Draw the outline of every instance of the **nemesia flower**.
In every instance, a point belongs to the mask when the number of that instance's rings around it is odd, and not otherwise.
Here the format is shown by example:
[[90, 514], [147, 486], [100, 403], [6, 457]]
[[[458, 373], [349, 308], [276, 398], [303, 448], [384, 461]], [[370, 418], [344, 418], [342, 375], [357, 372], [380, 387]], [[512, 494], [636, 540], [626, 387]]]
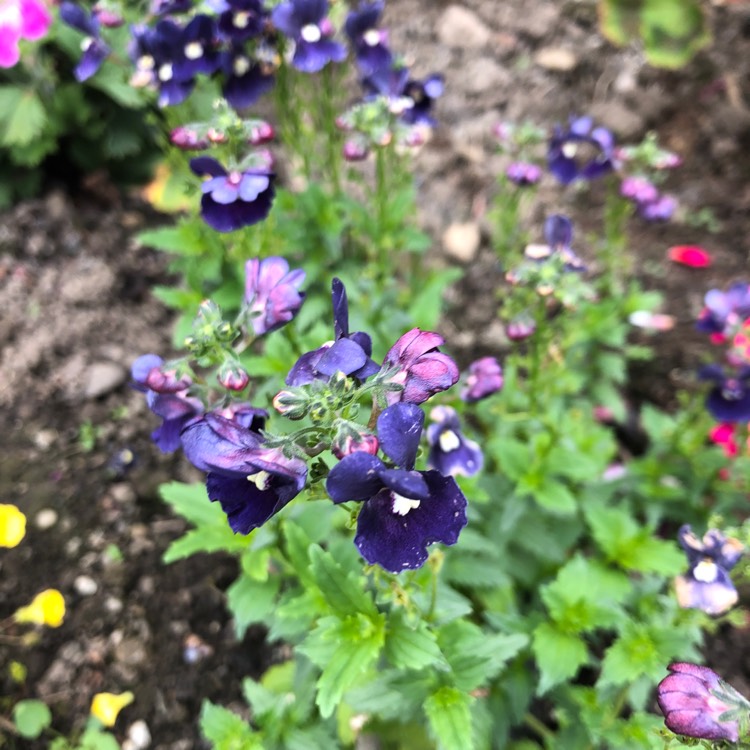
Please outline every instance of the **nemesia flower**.
[[673, 215], [677, 208], [677, 201], [673, 196], [664, 194], [659, 194], [655, 200], [638, 204], [638, 210], [641, 217], [649, 221], [668, 221]]
[[352, 10], [347, 16], [344, 29], [353, 46], [358, 67], [362, 75], [366, 76], [381, 68], [391, 66], [392, 56], [387, 44], [387, 33], [376, 28], [377, 23], [384, 10], [384, 2], [380, 1], [361, 4], [356, 10]]
[[475, 402], [487, 397], [501, 390], [503, 385], [503, 373], [501, 365], [495, 357], [488, 356], [476, 360], [470, 364], [465, 386], [460, 395], [462, 400], [469, 402]]
[[667, 254], [668, 259], [674, 262], [694, 268], [704, 268], [712, 265], [712, 258], [710, 254], [700, 246], [676, 246], [669, 248]]
[[541, 179], [542, 173], [542, 169], [538, 165], [526, 162], [512, 162], [506, 169], [505, 175], [509, 181], [519, 186], [528, 186], [536, 184]]
[[274, 7], [271, 16], [274, 26], [295, 43], [295, 49], [291, 64], [299, 70], [306, 73], [314, 73], [320, 71], [330, 62], [342, 62], [346, 56], [346, 49], [339, 43], [333, 40], [333, 28], [327, 16], [328, 10], [328, 0], [288, 0]]
[[93, 12], [89, 12], [80, 7], [76, 2], [63, 2], [60, 7], [60, 19], [66, 24], [83, 33], [85, 37], [81, 45], [83, 52], [74, 73], [77, 80], [81, 82], [86, 80], [95, 74], [111, 51], [109, 46], [100, 38], [100, 22], [98, 16]]
[[61, 627], [65, 614], [65, 601], [61, 593], [55, 589], [48, 589], [36, 595], [30, 604], [18, 609], [13, 616], [17, 623], [30, 623], [54, 628]]
[[429, 447], [427, 462], [428, 468], [438, 470], [443, 476], [472, 476], [482, 469], [483, 461], [483, 454], [478, 444], [464, 436], [461, 431], [457, 412], [453, 408], [446, 406], [437, 406], [430, 411], [430, 418], [433, 423], [427, 427], [427, 440]]
[[209, 412], [182, 432], [182, 442], [185, 455], [194, 466], [207, 473], [207, 491], [210, 500], [219, 502], [228, 519], [230, 526], [235, 533], [246, 534], [260, 526], [292, 500], [304, 488], [308, 469], [303, 459], [285, 456], [281, 449], [265, 447], [261, 434], [215, 413]]
[[438, 347], [445, 343], [443, 337], [436, 333], [415, 328], [402, 335], [388, 352], [384, 360], [381, 373], [391, 372], [388, 382], [403, 384], [403, 390], [386, 392], [386, 399], [390, 405], [400, 401], [415, 404], [421, 404], [432, 396], [453, 386], [459, 379], [459, 369], [452, 358], [439, 351]]
[[121, 710], [132, 703], [134, 700], [134, 696], [132, 692], [128, 691], [121, 694], [115, 694], [106, 692], [98, 693], [93, 697], [90, 709], [90, 714], [96, 718], [106, 727], [113, 727]]
[[408, 69], [404, 66], [391, 64], [374, 70], [371, 74], [363, 78], [362, 83], [369, 98], [381, 96], [387, 99], [390, 111], [406, 124], [433, 127], [436, 123], [430, 113], [435, 100], [444, 93], [444, 81], [442, 75], [434, 74], [421, 81], [410, 78]]
[[257, 59], [249, 53], [244, 44], [233, 43], [221, 56], [221, 67], [225, 76], [222, 92], [230, 105], [236, 109], [242, 109], [253, 105], [264, 94], [273, 88], [275, 78], [274, 74], [278, 65], [265, 62]]
[[274, 195], [273, 181], [275, 176], [271, 171], [251, 170], [241, 171], [237, 169], [228, 172], [217, 160], [207, 156], [199, 156], [190, 160], [190, 167], [195, 174], [208, 177], [202, 184], [201, 214], [206, 222], [210, 226], [220, 232], [230, 232], [259, 222], [266, 218], [270, 210]]
[[745, 422], [750, 420], [750, 366], [745, 366], [738, 369], [735, 374], [727, 375], [722, 367], [718, 365], [708, 365], [701, 368], [698, 373], [699, 379], [712, 381], [715, 385], [709, 392], [706, 401], [706, 407], [711, 415], [720, 422]]
[[[566, 216], [559, 214], [552, 214], [545, 220], [544, 233], [547, 244], [529, 244], [524, 251], [526, 258], [538, 262], [544, 262], [555, 256], [561, 259], [563, 263], [563, 270], [581, 272], [586, 271], [586, 265], [571, 248], [573, 233], [572, 221]], [[513, 280], [515, 272], [511, 269], [508, 273], [509, 280]]]
[[719, 289], [712, 289], [706, 293], [704, 300], [704, 307], [696, 324], [696, 329], [705, 333], [726, 335], [730, 329], [740, 324], [742, 320], [750, 316], [750, 285], [746, 282], [738, 282], [731, 285], [726, 292]]
[[344, 457], [331, 471], [326, 481], [326, 489], [334, 503], [354, 501], [363, 503], [358, 517], [355, 544], [366, 561], [395, 573], [421, 567], [428, 557], [427, 547], [432, 543], [455, 544], [461, 530], [466, 524], [466, 500], [453, 478], [443, 476], [437, 471], [415, 471], [414, 466], [425, 416], [416, 404], [398, 403], [385, 409], [377, 420], [377, 436], [383, 451], [399, 468], [391, 469], [378, 457], [359, 450]]
[[155, 354], [148, 354], [140, 357], [135, 361], [132, 367], [133, 386], [146, 394], [148, 408], [162, 419], [162, 424], [152, 433], [151, 437], [161, 451], [166, 453], [176, 451], [180, 446], [180, 434], [183, 428], [203, 412], [203, 405], [201, 401], [189, 396], [189, 387], [192, 383], [189, 378], [178, 380], [172, 375], [161, 370], [163, 360]]
[[629, 176], [622, 180], [620, 187], [620, 194], [624, 197], [632, 200], [637, 204], [649, 203], [655, 201], [659, 196], [659, 192], [655, 185], [645, 177], [637, 176]]
[[614, 138], [610, 131], [602, 127], [595, 127], [592, 117], [584, 116], [571, 119], [567, 130], [556, 124], [548, 146], [548, 166], [553, 175], [565, 186], [578, 179], [593, 180], [613, 170], [614, 146]]
[[261, 260], [256, 258], [247, 261], [245, 268], [245, 289], [243, 314], [257, 336], [279, 329], [295, 317], [303, 304], [306, 295], [298, 290], [305, 278], [305, 271], [301, 269], [290, 271], [288, 262], [283, 258], [274, 256]]
[[740, 560], [745, 548], [739, 540], [725, 537], [720, 531], [713, 529], [707, 531], [702, 540], [695, 535], [689, 525], [685, 525], [678, 531], [678, 541], [687, 554], [690, 567], [687, 574], [675, 577], [675, 586], [678, 602], [682, 608], [700, 609], [711, 615], [721, 615], [730, 609], [738, 600], [738, 595], [728, 571]]
[[263, 31], [266, 20], [270, 14], [264, 10], [262, 0], [226, 0], [226, 8], [220, 13], [218, 25], [222, 34], [234, 43], [243, 43], [249, 39], [260, 36]]
[[372, 344], [370, 336], [363, 332], [349, 332], [348, 309], [348, 300], [344, 285], [337, 277], [332, 280], [332, 299], [334, 318], [334, 341], [328, 342], [316, 350], [303, 354], [291, 369], [285, 380], [287, 386], [301, 386], [311, 383], [315, 380], [327, 380], [338, 372], [351, 376], [363, 381], [378, 371], [379, 367], [371, 358]]
[[740, 724], [745, 725], [750, 703], [710, 668], [689, 663], [672, 663], [668, 668], [670, 674], [660, 682], [657, 688], [657, 700], [664, 715], [666, 727], [677, 734], [700, 739], [738, 741]]
[[0, 547], [12, 548], [17, 546], [21, 542], [25, 535], [26, 531], [26, 517], [15, 505], [9, 504], [0, 504]]
[[42, 0], [0, 0], [0, 68], [10, 68], [15, 66], [20, 58], [19, 41], [23, 39], [32, 41], [40, 39], [46, 35], [52, 21], [52, 17], [48, 9], [47, 3]]

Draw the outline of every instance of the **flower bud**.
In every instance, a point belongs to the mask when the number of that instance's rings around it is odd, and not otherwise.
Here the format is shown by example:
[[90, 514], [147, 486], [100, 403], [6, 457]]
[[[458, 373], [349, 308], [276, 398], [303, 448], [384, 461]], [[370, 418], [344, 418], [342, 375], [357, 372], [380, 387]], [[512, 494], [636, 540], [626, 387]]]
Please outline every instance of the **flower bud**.
[[301, 390], [281, 390], [273, 399], [273, 406], [276, 411], [291, 420], [298, 420], [304, 418], [308, 411], [308, 398], [306, 393]]
[[100, 25], [106, 28], [118, 28], [124, 24], [124, 18], [119, 14], [110, 8], [103, 7], [98, 4], [93, 7], [93, 13]]
[[151, 369], [145, 379], [145, 385], [153, 391], [164, 394], [169, 393], [175, 393], [186, 390], [192, 383], [192, 379], [188, 376], [179, 374], [177, 368], [167, 368], [163, 366]]
[[341, 460], [346, 456], [359, 451], [367, 453], [373, 456], [377, 454], [379, 447], [379, 439], [374, 435], [367, 432], [360, 432], [348, 425], [338, 431], [331, 445], [331, 450], [336, 457]]
[[522, 341], [533, 335], [536, 329], [536, 325], [533, 319], [527, 315], [520, 315], [508, 322], [505, 327], [505, 331], [508, 338], [512, 341]]
[[228, 362], [221, 367], [217, 377], [219, 383], [223, 388], [233, 391], [241, 391], [245, 389], [249, 382], [249, 376], [246, 370], [235, 362]]
[[250, 144], [256, 146], [264, 144], [274, 140], [276, 134], [272, 124], [265, 122], [260, 122], [251, 129], [248, 140]]
[[538, 165], [525, 162], [513, 162], [506, 168], [506, 176], [509, 181], [520, 187], [534, 185], [542, 178], [542, 170]]
[[359, 140], [353, 139], [349, 139], [344, 143], [342, 151], [344, 159], [349, 162], [353, 162], [362, 161], [366, 159], [368, 155], [368, 150], [365, 144]]
[[209, 144], [208, 140], [200, 137], [196, 131], [186, 126], [179, 126], [171, 131], [169, 136], [171, 144], [183, 150], [203, 150], [208, 148]]

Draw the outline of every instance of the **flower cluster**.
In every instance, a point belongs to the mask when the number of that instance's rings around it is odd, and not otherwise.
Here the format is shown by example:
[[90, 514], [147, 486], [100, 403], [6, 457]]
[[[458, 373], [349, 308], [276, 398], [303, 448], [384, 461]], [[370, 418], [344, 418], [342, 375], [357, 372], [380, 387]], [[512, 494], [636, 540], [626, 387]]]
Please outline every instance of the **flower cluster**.
[[[336, 278], [332, 284], [334, 339], [300, 356], [285, 378], [286, 386], [273, 400], [276, 411], [292, 420], [308, 420], [296, 433], [277, 435], [266, 431], [267, 412], [243, 400], [242, 392], [252, 384], [248, 373], [240, 389], [221, 379], [228, 366], [242, 368], [235, 341], [249, 342], [281, 328], [295, 317], [304, 300], [302, 270], [292, 270], [282, 257], [247, 261], [244, 304], [235, 324], [227, 324], [204, 302], [190, 341], [198, 369], [185, 361], [166, 363], [156, 355], [142, 355], [133, 366], [134, 387], [146, 393], [148, 405], [163, 421], [152, 437], [162, 450], [182, 449], [192, 465], [205, 472], [208, 497], [220, 504], [234, 533], [247, 534], [265, 523], [308, 487], [324, 477], [317, 468], [313, 477], [308, 469], [308, 460], [328, 449], [339, 461], [329, 472], [324, 486], [334, 503], [359, 502], [355, 543], [365, 560], [393, 572], [421, 566], [427, 558], [427, 547], [432, 543], [454, 544], [466, 521], [467, 501], [452, 476], [475, 474], [483, 465], [479, 446], [462, 435], [455, 411], [446, 406], [432, 409], [433, 424], [424, 431], [425, 415], [419, 405], [456, 384], [460, 376], [456, 363], [438, 348], [445, 342], [438, 334], [414, 328], [398, 338], [379, 365], [372, 357], [372, 340], [366, 332], [349, 330], [348, 300], [344, 284]], [[473, 367], [470, 388], [474, 401], [498, 390], [503, 382], [498, 362], [486, 357]], [[224, 395], [213, 397], [203, 370], [216, 365]], [[423, 431], [429, 448], [426, 471], [415, 468]], [[363, 407], [372, 408], [368, 425], [356, 420]]]

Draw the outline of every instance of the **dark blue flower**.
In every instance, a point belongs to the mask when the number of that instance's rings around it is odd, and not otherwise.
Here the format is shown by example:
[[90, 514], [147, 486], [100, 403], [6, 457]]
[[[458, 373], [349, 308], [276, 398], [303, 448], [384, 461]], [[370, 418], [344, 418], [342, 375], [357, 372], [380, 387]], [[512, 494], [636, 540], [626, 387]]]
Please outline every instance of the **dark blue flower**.
[[207, 473], [207, 490], [210, 501], [219, 501], [235, 533], [246, 534], [264, 523], [293, 499], [305, 486], [307, 471], [305, 462], [299, 458], [286, 456], [280, 449], [265, 447], [259, 433], [242, 425], [238, 420], [228, 419], [210, 412], [183, 430], [181, 438], [186, 457], [199, 469]]
[[391, 64], [380, 67], [364, 77], [362, 82], [368, 99], [381, 96], [387, 99], [390, 111], [408, 125], [425, 125], [433, 127], [436, 123], [430, 113], [435, 100], [444, 92], [444, 82], [442, 76], [433, 74], [422, 81], [410, 78], [408, 69], [400, 65]]
[[262, 260], [256, 258], [247, 261], [245, 269], [245, 280], [244, 313], [255, 334], [260, 335], [276, 330], [292, 320], [297, 315], [306, 295], [298, 290], [305, 278], [305, 273], [301, 268], [290, 271], [288, 262], [282, 257], [270, 257]]
[[332, 283], [332, 298], [334, 317], [334, 329], [335, 339], [316, 350], [303, 354], [295, 364], [287, 376], [285, 383], [290, 386], [299, 386], [311, 383], [315, 380], [327, 380], [338, 371], [363, 381], [378, 371], [379, 367], [371, 358], [372, 345], [370, 336], [363, 332], [349, 332], [348, 313], [348, 302], [345, 287], [339, 279], [335, 278]]
[[719, 615], [729, 610], [738, 601], [738, 595], [729, 573], [744, 552], [744, 546], [737, 539], [725, 537], [720, 531], [713, 529], [707, 531], [702, 540], [695, 535], [689, 525], [685, 525], [678, 531], [678, 540], [688, 557], [689, 569], [687, 573], [675, 579], [676, 594], [680, 607], [700, 609], [712, 615]]
[[269, 13], [264, 9], [261, 0], [228, 0], [226, 9], [220, 14], [218, 24], [221, 32], [234, 43], [240, 43], [252, 38], [260, 36], [263, 31]]
[[381, 369], [383, 373], [390, 372], [388, 381], [402, 385], [403, 390], [387, 392], [387, 398], [390, 405], [400, 401], [416, 404], [422, 403], [437, 393], [444, 391], [453, 386], [458, 380], [460, 375], [458, 367], [451, 357], [439, 351], [438, 347], [445, 343], [443, 337], [434, 332], [422, 331], [417, 327], [402, 335], [387, 353]]
[[244, 44], [232, 44], [229, 49], [223, 52], [221, 58], [221, 66], [225, 75], [225, 80], [222, 91], [225, 97], [232, 107], [236, 109], [242, 109], [251, 106], [264, 94], [273, 88], [274, 80], [275, 65], [270, 65], [253, 57]]
[[715, 385], [708, 394], [706, 401], [706, 407], [712, 416], [720, 422], [745, 422], [750, 420], [750, 366], [746, 366], [739, 369], [736, 374], [727, 375], [722, 367], [718, 365], [706, 365], [698, 373], [700, 379], [712, 381]]
[[380, 446], [385, 454], [399, 468], [390, 468], [378, 457], [361, 451], [345, 456], [331, 471], [326, 482], [326, 489], [335, 503], [358, 501], [364, 503], [358, 517], [355, 544], [368, 563], [377, 564], [393, 573], [420, 567], [428, 557], [427, 546], [436, 542], [451, 545], [456, 543], [461, 530], [466, 524], [466, 500], [452, 477], [445, 477], [437, 471], [415, 471], [414, 466], [425, 416], [417, 405], [399, 403], [385, 409], [378, 418], [377, 429]]
[[346, 49], [340, 44], [332, 39], [333, 29], [327, 17], [328, 7], [328, 0], [288, 0], [276, 6], [272, 12], [273, 25], [296, 44], [291, 64], [299, 70], [306, 73], [314, 73], [320, 71], [330, 62], [341, 62], [346, 56]]
[[86, 11], [74, 2], [63, 2], [60, 7], [60, 19], [66, 24], [83, 33], [85, 37], [81, 45], [83, 53], [73, 73], [79, 82], [85, 81], [97, 72], [110, 52], [110, 48], [100, 37], [100, 23], [95, 14]]
[[573, 227], [571, 220], [566, 215], [554, 214], [545, 219], [544, 234], [548, 245], [529, 245], [524, 253], [530, 258], [537, 261], [543, 261], [555, 255], [563, 261], [563, 267], [565, 271], [576, 271], [581, 272], [586, 270], [586, 266], [572, 249]]
[[499, 391], [503, 385], [503, 373], [501, 365], [495, 357], [488, 356], [480, 358], [470, 364], [465, 388], [461, 393], [462, 400], [472, 403], [485, 398]]
[[384, 8], [384, 3], [380, 0], [376, 2], [365, 3], [349, 13], [345, 23], [345, 31], [352, 44], [360, 71], [363, 76], [367, 76], [379, 69], [389, 67], [392, 62], [392, 56], [387, 44], [387, 34], [376, 27]]
[[152, 14], [162, 16], [185, 13], [191, 10], [193, 5], [192, 0], [152, 0], [150, 8]]
[[182, 31], [178, 53], [173, 63], [173, 74], [177, 79], [185, 81], [192, 80], [198, 74], [212, 75], [219, 68], [219, 55], [216, 40], [216, 24], [213, 18], [203, 14], [199, 14], [193, 17]]
[[453, 408], [446, 406], [437, 406], [430, 411], [430, 418], [433, 423], [427, 427], [427, 441], [429, 445], [429, 451], [427, 461], [428, 468], [438, 470], [443, 476], [455, 476], [459, 475], [472, 476], [482, 469], [483, 461], [483, 454], [478, 444], [464, 436], [461, 431], [458, 415]]
[[216, 160], [208, 156], [191, 159], [190, 166], [194, 173], [210, 177], [202, 183], [201, 213], [205, 221], [213, 228], [221, 232], [230, 232], [262, 221], [269, 213], [274, 196], [273, 173], [259, 170], [233, 171], [229, 172]]
[[602, 127], [594, 127], [592, 117], [571, 118], [568, 129], [564, 129], [559, 125], [555, 126], [548, 148], [548, 165], [551, 172], [562, 184], [567, 185], [577, 179], [591, 180], [602, 176], [613, 169], [614, 140], [611, 132]]
[[158, 102], [159, 106], [171, 106], [179, 104], [187, 98], [194, 88], [195, 79], [187, 74], [187, 68], [183, 68], [181, 62], [184, 58], [183, 29], [173, 21], [163, 18], [152, 28], [144, 26], [134, 26], [131, 30], [131, 56], [134, 61], [136, 70], [131, 82], [134, 86], [155, 86], [159, 90]]
[[189, 378], [177, 378], [172, 371], [162, 369], [164, 362], [158, 355], [148, 354], [138, 358], [132, 366], [133, 386], [146, 394], [148, 408], [163, 420], [161, 425], [150, 435], [161, 451], [166, 453], [175, 451], [181, 444], [180, 435], [184, 427], [199, 417], [203, 411], [202, 401], [189, 396], [189, 388], [192, 382]]

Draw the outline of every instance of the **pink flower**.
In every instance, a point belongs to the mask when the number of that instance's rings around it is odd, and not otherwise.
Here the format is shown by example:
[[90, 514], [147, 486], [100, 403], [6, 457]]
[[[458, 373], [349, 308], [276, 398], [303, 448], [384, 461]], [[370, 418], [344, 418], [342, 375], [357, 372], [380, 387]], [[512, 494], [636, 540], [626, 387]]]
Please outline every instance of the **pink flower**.
[[51, 23], [52, 18], [44, 0], [0, 0], [0, 67], [7, 68], [15, 66], [20, 58], [19, 39], [36, 40], [45, 36]]
[[710, 254], [700, 246], [675, 246], [670, 248], [667, 253], [669, 260], [694, 268], [704, 268], [710, 266], [713, 260]]

